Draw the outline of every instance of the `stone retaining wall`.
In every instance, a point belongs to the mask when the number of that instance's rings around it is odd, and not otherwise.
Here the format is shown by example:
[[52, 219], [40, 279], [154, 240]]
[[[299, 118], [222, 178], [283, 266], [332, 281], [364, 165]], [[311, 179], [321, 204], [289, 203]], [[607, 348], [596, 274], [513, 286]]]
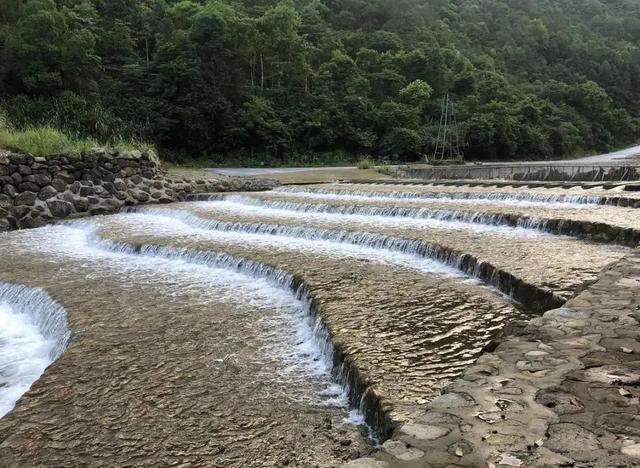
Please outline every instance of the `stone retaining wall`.
[[41, 157], [0, 150], [0, 232], [17, 228], [28, 228], [40, 226], [57, 219], [111, 213], [125, 206], [152, 203], [166, 203], [183, 200], [190, 194], [205, 192], [266, 190], [274, 187], [276, 182], [264, 179], [240, 178], [220, 176], [214, 179], [189, 180], [185, 179], [176, 180], [165, 177], [158, 158], [154, 152], [127, 151], [123, 152], [101, 150], [80, 154], [58, 154]]

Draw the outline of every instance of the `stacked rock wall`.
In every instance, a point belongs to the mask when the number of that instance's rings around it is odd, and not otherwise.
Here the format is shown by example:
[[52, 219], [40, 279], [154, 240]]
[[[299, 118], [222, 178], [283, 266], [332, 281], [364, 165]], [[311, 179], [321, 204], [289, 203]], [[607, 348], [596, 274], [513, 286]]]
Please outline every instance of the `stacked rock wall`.
[[57, 219], [111, 213], [125, 206], [149, 203], [166, 203], [183, 200], [190, 194], [206, 192], [263, 190], [274, 188], [274, 181], [255, 179], [219, 178], [193, 181], [185, 179], [175, 180], [167, 178], [162, 171], [158, 157], [152, 152], [129, 151], [119, 152], [102, 150], [79, 154], [60, 154], [41, 157], [0, 150], [0, 231], [21, 228], [37, 227]]

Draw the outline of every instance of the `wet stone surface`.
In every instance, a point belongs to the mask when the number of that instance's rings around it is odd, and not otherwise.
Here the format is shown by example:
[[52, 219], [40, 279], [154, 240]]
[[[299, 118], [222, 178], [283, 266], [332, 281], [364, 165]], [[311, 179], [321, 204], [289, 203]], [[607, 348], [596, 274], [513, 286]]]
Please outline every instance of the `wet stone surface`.
[[259, 261], [289, 271], [294, 271], [309, 289], [320, 314], [332, 335], [332, 341], [354, 359], [357, 367], [367, 375], [371, 387], [379, 396], [393, 404], [396, 419], [403, 420], [404, 408], [425, 404], [477, 357], [482, 349], [497, 333], [507, 321], [529, 318], [530, 314], [519, 310], [491, 291], [472, 283], [466, 284], [457, 279], [387, 264], [370, 253], [368, 258], [356, 257], [334, 245], [335, 252], [321, 251], [318, 243], [296, 244], [286, 239], [278, 245], [254, 246], [246, 236], [212, 237], [206, 232], [193, 232], [187, 237], [165, 220], [148, 219], [144, 216], [132, 215], [129, 219], [113, 217], [100, 220], [102, 238], [134, 245], [148, 244], [177, 247], [200, 251], [224, 251], [238, 257]]
[[[640, 392], [640, 366], [634, 340], [638, 334], [640, 302], [640, 254], [634, 253], [619, 262], [610, 270], [602, 273], [598, 282], [572, 300], [561, 310], [548, 312], [541, 318], [532, 320], [523, 334], [507, 339], [493, 353], [481, 355], [477, 365], [497, 370], [490, 375], [486, 371], [479, 380], [476, 366], [468, 369], [463, 376], [448, 387], [444, 395], [433, 400], [427, 413], [416, 415], [409, 431], [400, 430], [392, 437], [426, 454], [408, 465], [392, 453], [384, 452], [376, 456], [388, 466], [529, 466], [632, 467], [640, 465]], [[434, 420], [444, 429], [437, 440], [415, 436], [420, 426], [428, 433]], [[450, 442], [457, 444], [463, 443], [472, 450], [451, 453]], [[517, 365], [524, 362], [532, 364], [533, 368]], [[580, 317], [579, 326], [573, 317]]]
[[[480, 262], [492, 265], [496, 270], [509, 272], [525, 282], [552, 293], [565, 301], [586, 285], [594, 281], [601, 270], [622, 257], [631, 250], [624, 247], [607, 245], [539, 233], [506, 229], [494, 230], [468, 224], [449, 227], [440, 223], [433, 224], [426, 220], [401, 219], [380, 217], [352, 217], [337, 215], [330, 216], [322, 213], [305, 213], [291, 212], [284, 214], [281, 209], [271, 211], [249, 205], [243, 208], [242, 204], [222, 201], [189, 203], [176, 205], [201, 217], [218, 220], [245, 223], [259, 223], [369, 232], [424, 242], [436, 246], [442, 246], [453, 252], [469, 254]], [[261, 195], [253, 196], [249, 200], [259, 199]]]
[[[89, 255], [66, 251], [64, 236], [41, 232], [47, 228], [3, 234], [3, 254], [0, 258], [0, 280], [44, 288], [66, 308], [73, 339], [65, 354], [46, 371], [11, 413], [0, 420], [0, 466], [162, 466], [178, 464], [193, 466], [336, 466], [349, 459], [370, 452], [370, 445], [358, 427], [345, 424], [345, 409], [328, 404], [321, 394], [325, 381], [288, 371], [280, 360], [278, 344], [269, 340], [269, 328], [287, 325], [277, 318], [286, 303], [276, 308], [262, 297], [260, 288], [247, 295], [248, 286], [241, 282], [207, 278], [206, 272], [173, 265], [169, 262], [146, 265], [133, 259], [115, 260], [109, 256]], [[238, 300], [237, 288], [245, 289], [245, 299]]]
[[[309, 213], [260, 205], [260, 200], [292, 200], [293, 196], [273, 193], [210, 203], [178, 203], [140, 213], [95, 217], [83, 225], [51, 227], [1, 234], [0, 281], [43, 288], [67, 310], [72, 339], [68, 348], [0, 422], [0, 465], [186, 466], [407, 467], [486, 466], [638, 466], [640, 462], [640, 343], [640, 254], [628, 248], [510, 228], [372, 216], [354, 217], [338, 213]], [[253, 261], [288, 272], [305, 288], [335, 347], [358, 375], [357, 382], [368, 389], [368, 403], [384, 414], [395, 431], [376, 450], [361, 426], [346, 423], [348, 407], [320, 352], [327, 342], [313, 339], [314, 322], [281, 273], [267, 277], [263, 266], [247, 277]], [[371, 233], [424, 243], [477, 263], [471, 274], [515, 293], [569, 302], [537, 317], [453, 267], [390, 244], [317, 237], [321, 229]], [[599, 210], [552, 207], [504, 207], [483, 203], [477, 207], [491, 213], [521, 213], [597, 218]], [[242, 260], [217, 269], [205, 263], [213, 252], [223, 252]], [[315, 200], [307, 196], [295, 202], [372, 207], [374, 201]], [[633, 226], [617, 208], [604, 207], [609, 222]], [[384, 206], [424, 206], [424, 202], [390, 200]], [[211, 221], [242, 223], [231, 229], [211, 228]], [[454, 187], [441, 190], [480, 192], [499, 189]], [[542, 194], [569, 193], [563, 189], [534, 189]], [[416, 190], [379, 185], [370, 190]], [[243, 233], [244, 225], [272, 224]], [[491, 343], [507, 325], [506, 335]]]

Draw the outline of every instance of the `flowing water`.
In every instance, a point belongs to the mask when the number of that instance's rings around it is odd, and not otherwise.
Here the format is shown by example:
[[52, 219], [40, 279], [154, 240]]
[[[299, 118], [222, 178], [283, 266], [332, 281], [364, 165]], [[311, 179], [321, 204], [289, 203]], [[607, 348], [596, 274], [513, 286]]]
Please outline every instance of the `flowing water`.
[[[540, 212], [587, 218], [600, 209], [598, 195], [474, 190], [329, 184], [325, 186], [281, 188], [271, 193], [213, 196], [211, 200], [136, 209], [132, 212], [0, 235], [0, 319], [5, 326], [0, 331], [0, 416], [0, 456], [22, 464], [27, 460], [63, 466], [80, 461], [95, 465], [156, 465], [170, 463], [215, 466], [337, 466], [372, 449], [369, 430], [387, 431], [387, 419], [406, 420], [470, 365], [507, 322], [530, 318], [530, 308], [544, 308], [568, 298], [629, 249], [554, 235], [533, 222], [513, 222], [513, 215], [541, 219]], [[610, 216], [624, 218], [616, 208], [606, 207]], [[48, 422], [44, 426], [25, 423], [36, 420]]]
[[483, 215], [454, 212], [443, 210], [435, 211], [423, 208], [417, 209], [392, 207], [369, 207], [315, 203], [300, 203], [243, 196], [233, 195], [229, 196], [216, 196], [205, 202], [200, 202], [205, 208], [234, 213], [252, 214], [282, 219], [320, 220], [338, 225], [346, 223], [356, 223], [367, 228], [374, 228], [381, 225], [394, 226], [403, 226], [427, 229], [473, 230], [481, 232], [496, 233], [507, 236], [539, 236], [544, 234], [528, 227], [516, 227], [501, 225], [501, 216], [494, 217], [494, 221], [489, 223], [476, 222], [476, 218]]
[[447, 192], [421, 191], [417, 192], [401, 190], [397, 192], [398, 186], [395, 191], [378, 191], [354, 189], [328, 188], [318, 188], [314, 189], [294, 187], [281, 187], [274, 189], [274, 193], [299, 197], [305, 197], [317, 199], [358, 200], [368, 200], [372, 198], [386, 201], [409, 200], [434, 200], [442, 202], [465, 203], [474, 205], [483, 204], [495, 204], [519, 206], [525, 207], [530, 206], [540, 206], [556, 208], [579, 208], [585, 205], [597, 205], [602, 203], [602, 196], [579, 195], [493, 192], [482, 193], [474, 192]]
[[43, 291], [0, 282], [0, 356], [0, 418], [14, 407], [15, 403], [41, 375], [46, 368], [61, 355], [66, 347], [69, 336], [65, 310]]

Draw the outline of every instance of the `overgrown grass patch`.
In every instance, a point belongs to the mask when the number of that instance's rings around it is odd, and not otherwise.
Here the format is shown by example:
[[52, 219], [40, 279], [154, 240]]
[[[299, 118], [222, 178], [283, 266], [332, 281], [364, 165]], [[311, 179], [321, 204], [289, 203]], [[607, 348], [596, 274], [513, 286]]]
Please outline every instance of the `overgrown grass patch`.
[[358, 161], [357, 166], [358, 169], [364, 169], [362, 170], [374, 168], [376, 166], [376, 162], [369, 158], [365, 158]]
[[94, 139], [72, 137], [54, 128], [47, 126], [42, 127], [32, 127], [22, 130], [7, 128], [0, 128], [0, 145], [10, 149], [39, 156], [69, 152], [87, 152], [96, 148], [107, 147], [121, 151], [134, 150], [148, 150], [152, 147], [145, 143], [126, 140], [115, 140], [104, 144]]

